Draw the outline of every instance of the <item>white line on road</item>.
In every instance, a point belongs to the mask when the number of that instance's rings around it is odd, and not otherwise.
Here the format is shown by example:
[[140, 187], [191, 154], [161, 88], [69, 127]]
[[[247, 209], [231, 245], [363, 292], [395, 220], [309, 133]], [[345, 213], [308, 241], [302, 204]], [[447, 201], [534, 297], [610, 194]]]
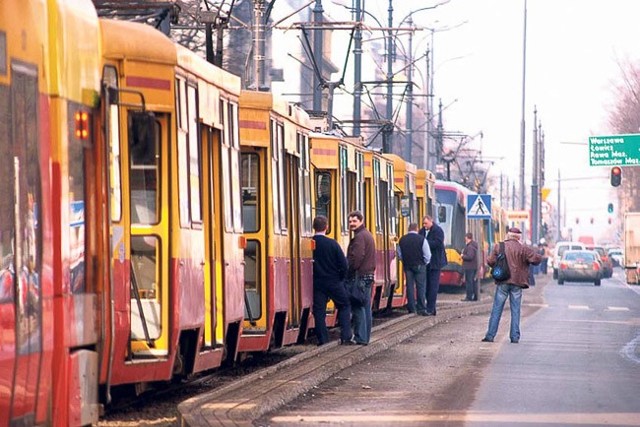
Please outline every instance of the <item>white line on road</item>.
[[612, 311], [629, 311], [629, 308], [627, 307], [623, 307], [609, 306], [608, 305], [607, 310]]
[[590, 310], [590, 307], [585, 305], [568, 305], [569, 310], [570, 309], [583, 310]]

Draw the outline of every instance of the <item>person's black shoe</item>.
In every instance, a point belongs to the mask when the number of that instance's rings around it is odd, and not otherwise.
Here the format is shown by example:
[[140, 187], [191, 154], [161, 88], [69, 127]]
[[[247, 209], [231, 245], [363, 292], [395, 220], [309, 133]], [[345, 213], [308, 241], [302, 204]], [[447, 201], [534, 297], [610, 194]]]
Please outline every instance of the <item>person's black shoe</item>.
[[369, 343], [361, 342], [354, 341], [354, 344], [363, 346], [367, 346], [368, 344]]
[[420, 311], [416, 313], [420, 316], [426, 316], [428, 315], [427, 312], [423, 311]]
[[511, 340], [511, 343], [518, 344], [519, 342], [519, 340]]
[[476, 297], [471, 300], [473, 301], [478, 301], [478, 298]]
[[472, 299], [468, 298], [464, 298], [462, 299], [460, 300], [464, 302], [472, 301]]
[[480, 341], [485, 342], [493, 342], [494, 340], [487, 337], [485, 337]]
[[426, 316], [434, 316], [437, 314], [434, 312], [426, 312]]
[[356, 345], [356, 343], [355, 341], [351, 339], [352, 340], [342, 340], [341, 338], [340, 343], [340, 345]]

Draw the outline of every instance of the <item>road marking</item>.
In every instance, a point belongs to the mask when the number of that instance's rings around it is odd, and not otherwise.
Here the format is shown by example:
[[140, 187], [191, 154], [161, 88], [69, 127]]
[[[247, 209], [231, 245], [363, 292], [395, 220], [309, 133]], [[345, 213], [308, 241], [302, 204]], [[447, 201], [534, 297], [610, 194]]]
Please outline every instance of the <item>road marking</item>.
[[[323, 414], [318, 411], [292, 415], [287, 414], [272, 416], [269, 421], [276, 423], [300, 424], [307, 423], [317, 425], [326, 423], [333, 424], [366, 425], [372, 423], [383, 423], [387, 425], [406, 423], [426, 423], [463, 422], [469, 423], [500, 424], [510, 425], [519, 424], [529, 424], [543, 425], [547, 424], [576, 425], [585, 425], [586, 414], [582, 413], [569, 414], [565, 413], [526, 413], [483, 411], [435, 411], [415, 413], [409, 413], [397, 411], [381, 411], [369, 414], [358, 414], [353, 411], [333, 411]], [[640, 422], [636, 412], [606, 412], [602, 413], [588, 413], [589, 425], [601, 425], [610, 424], [632, 426], [640, 426]]]
[[640, 364], [640, 358], [638, 350], [640, 346], [640, 335], [639, 335], [629, 342], [622, 348], [620, 352], [624, 357], [633, 362]]
[[570, 309], [583, 310], [590, 310], [590, 307], [585, 305], [568, 305], [569, 310]]
[[609, 306], [608, 305], [607, 310], [612, 311], [629, 311], [629, 308], [627, 307], [623, 307]]
[[533, 303], [526, 303], [522, 305], [524, 305], [533, 307], [537, 307], [548, 308], [549, 306], [549, 304]]

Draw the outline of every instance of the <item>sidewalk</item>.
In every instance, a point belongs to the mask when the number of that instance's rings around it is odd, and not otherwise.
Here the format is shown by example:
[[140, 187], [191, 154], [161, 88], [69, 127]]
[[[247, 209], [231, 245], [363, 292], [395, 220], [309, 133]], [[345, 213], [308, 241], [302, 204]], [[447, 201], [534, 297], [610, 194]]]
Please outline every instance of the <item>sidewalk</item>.
[[457, 293], [438, 295], [438, 316], [427, 317], [406, 314], [373, 328], [371, 343], [367, 346], [341, 346], [335, 341], [293, 357], [277, 365], [249, 375], [227, 386], [188, 400], [178, 405], [181, 426], [251, 426], [254, 420], [282, 406], [319, 385], [337, 373], [382, 351], [391, 348], [413, 336], [438, 324], [462, 317], [489, 312], [492, 302], [493, 289], [491, 284], [486, 284], [480, 301], [471, 303], [460, 301], [465, 295]]

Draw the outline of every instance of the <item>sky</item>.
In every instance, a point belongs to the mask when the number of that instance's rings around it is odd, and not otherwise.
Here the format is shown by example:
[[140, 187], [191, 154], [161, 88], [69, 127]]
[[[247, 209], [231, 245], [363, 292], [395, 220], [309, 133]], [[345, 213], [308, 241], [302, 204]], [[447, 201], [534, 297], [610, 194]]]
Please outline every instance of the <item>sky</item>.
[[[562, 181], [562, 204], [567, 213], [567, 225], [575, 229], [574, 234], [604, 234], [612, 232], [606, 225], [608, 201], [615, 201], [609, 183], [609, 168], [588, 166], [588, 136], [613, 134], [608, 124], [608, 116], [615, 102], [614, 89], [622, 80], [621, 64], [640, 60], [640, 24], [640, 0], [527, 0], [525, 115], [526, 137], [526, 194], [531, 195], [531, 173], [533, 112], [536, 107], [545, 137], [547, 186], [551, 189], [549, 200], [555, 210], [557, 203], [557, 176], [560, 168]], [[433, 37], [434, 89], [436, 99], [449, 106], [443, 116], [445, 129], [474, 135], [481, 131], [484, 156], [495, 161], [490, 173], [508, 176], [511, 183], [519, 184], [522, 104], [524, 0], [451, 0], [436, 9], [416, 12], [413, 17], [416, 27], [450, 29], [435, 32]], [[399, 23], [410, 11], [437, 4], [438, 0], [395, 0], [394, 5], [394, 24]], [[388, 0], [364, 0], [366, 10], [386, 25], [388, 18]], [[431, 41], [430, 31], [423, 31], [413, 39], [417, 56], [425, 52]], [[349, 0], [323, 1], [324, 9], [338, 18], [336, 2], [351, 5]], [[342, 64], [344, 52], [335, 62]], [[594, 226], [590, 226], [590, 218], [594, 218]]]

